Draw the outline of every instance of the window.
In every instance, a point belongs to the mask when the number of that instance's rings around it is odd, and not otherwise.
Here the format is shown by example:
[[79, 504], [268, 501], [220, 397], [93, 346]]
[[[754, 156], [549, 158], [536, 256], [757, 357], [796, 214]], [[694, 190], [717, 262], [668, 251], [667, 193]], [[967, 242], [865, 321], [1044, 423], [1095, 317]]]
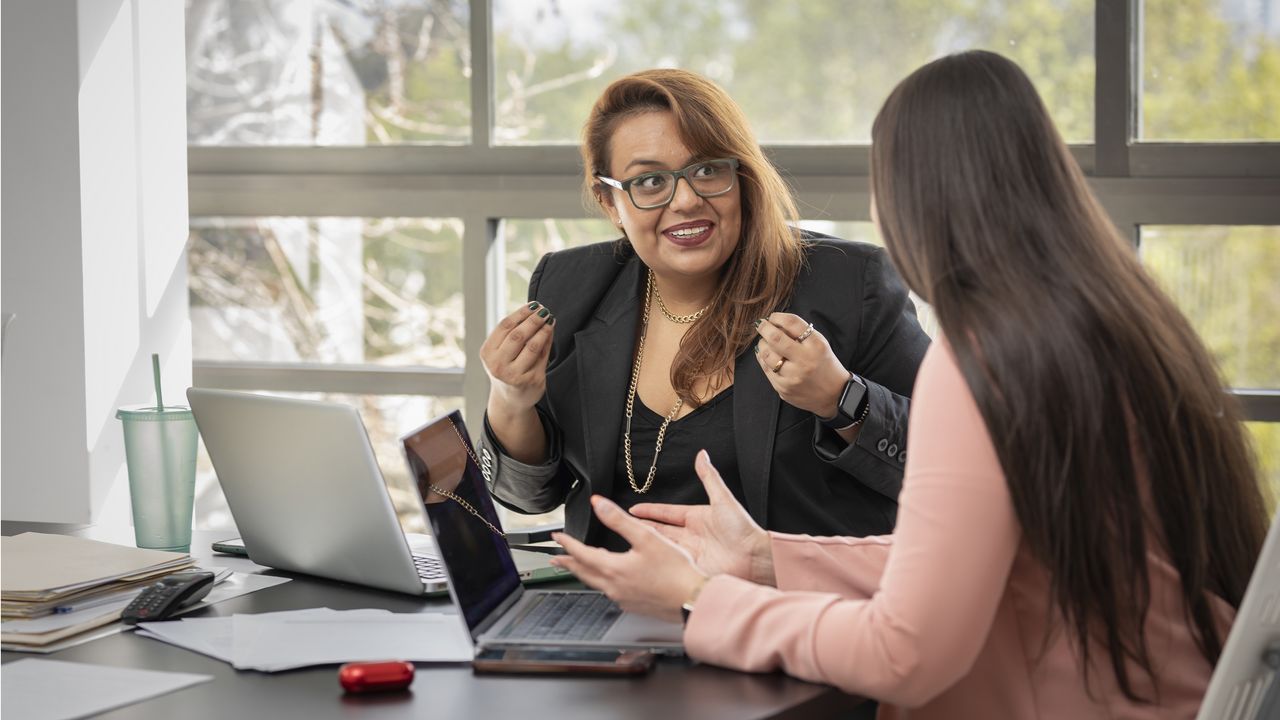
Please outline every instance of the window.
[[1140, 138], [1147, 141], [1237, 141], [1280, 140], [1280, 10], [1269, 0], [1250, 2], [1237, 0], [1145, 0], [1142, 21], [1141, 111]]
[[470, 141], [469, 56], [469, 5], [464, 1], [392, 0], [385, 2], [326, 2], [319, 0], [268, 0], [259, 3], [236, 0], [187, 0], [188, 139], [191, 145], [365, 145], [419, 143], [459, 144]]
[[589, 0], [498, 0], [494, 3], [495, 141], [504, 144], [575, 143], [593, 101], [610, 81], [630, 72], [656, 66], [695, 70], [723, 85], [751, 118], [762, 141], [769, 143], [867, 143], [874, 115], [894, 84], [913, 68], [946, 52], [981, 47], [1003, 52], [1021, 63], [1037, 83], [1068, 141], [1087, 142], [1093, 140], [1093, 3], [1088, 0], [1002, 0], [982, 3], [815, 0], [799, 3], [728, 0], [705, 3], [653, 0], [641, 3], [602, 3]]
[[269, 218], [196, 218], [192, 220], [188, 254], [194, 351], [196, 360], [330, 363], [461, 367], [465, 366], [461, 264], [462, 221], [456, 219], [398, 218], [273, 217]]
[[564, 219], [512, 220], [502, 221], [499, 233], [504, 253], [504, 290], [500, 295], [505, 298], [501, 314], [509, 313], [526, 301], [531, 274], [546, 253], [588, 244], [616, 239], [620, 235], [612, 224], [602, 219], [568, 220]]
[[1280, 388], [1280, 297], [1280, 226], [1146, 226], [1141, 227], [1141, 259], [1170, 294], [1216, 357], [1230, 386], [1243, 388]]
[[[196, 385], [340, 398], [358, 407], [389, 437], [462, 403], [474, 435], [487, 400], [487, 377], [475, 358], [494, 322], [525, 301], [529, 276], [543, 253], [618, 236], [583, 197], [577, 141], [590, 104], [607, 82], [635, 69], [676, 65], [709, 75], [740, 102], [772, 159], [796, 191], [804, 226], [851, 240], [879, 243], [869, 219], [868, 139], [871, 120], [894, 83], [918, 65], [952, 50], [981, 47], [1004, 53], [1026, 68], [1116, 226], [1140, 242], [1143, 260], [1193, 320], [1245, 402], [1268, 478], [1280, 484], [1280, 414], [1275, 285], [1280, 202], [1280, 120], [1279, 12], [1256, 0], [1020, 0], [912, 2], [834, 0], [611, 3], [577, 0], [186, 0], [191, 234], [189, 273]], [[209, 490], [199, 527], [216, 527], [229, 518]], [[937, 332], [929, 308], [916, 301], [925, 331]], [[503, 513], [505, 523], [536, 521]]]

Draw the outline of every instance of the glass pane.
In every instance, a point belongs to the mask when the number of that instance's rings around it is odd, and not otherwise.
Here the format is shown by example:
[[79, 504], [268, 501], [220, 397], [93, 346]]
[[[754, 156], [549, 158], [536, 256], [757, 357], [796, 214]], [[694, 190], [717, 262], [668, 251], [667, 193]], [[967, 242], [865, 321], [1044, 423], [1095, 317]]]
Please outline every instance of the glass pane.
[[[315, 393], [269, 393], [264, 394], [340, 403], [353, 406], [359, 411], [402, 527], [407, 532], [424, 533], [428, 532], [416, 489], [412, 483], [399, 443], [399, 436], [434, 418], [465, 406], [461, 397], [387, 396], [367, 396]], [[204, 530], [226, 530], [235, 526], [205, 447], [201, 439], [198, 453], [194, 528]], [[468, 426], [468, 431], [474, 434], [476, 429]]]
[[403, 366], [464, 367], [461, 223], [458, 219], [396, 218], [192, 218], [188, 251], [190, 298], [194, 358], [200, 360], [279, 362], [358, 363]]
[[341, 0], [186, 0], [188, 144], [215, 146], [299, 145], [352, 146], [413, 143], [462, 144], [470, 141], [470, 89], [469, 5], [466, 0], [382, 0], [378, 2], [348, 2]]
[[1140, 256], [1164, 288], [1171, 295], [1217, 358], [1227, 382], [1235, 388], [1280, 388], [1280, 314], [1276, 313], [1280, 300], [1280, 226], [1142, 226]]
[[[874, 223], [863, 221], [824, 221], [802, 220], [799, 226], [805, 229], [848, 240], [862, 242], [883, 246], [883, 242], [875, 228]], [[911, 293], [910, 298], [914, 304], [921, 327], [931, 337], [936, 337], [938, 332], [937, 318], [931, 307], [915, 294]]]
[[504, 304], [499, 312], [501, 317], [526, 302], [529, 280], [539, 261], [547, 253], [572, 247], [613, 240], [619, 237], [617, 229], [608, 221], [601, 219], [543, 219], [539, 220], [502, 220], [498, 234], [504, 257], [503, 287], [497, 296], [504, 298]]
[[1248, 141], [1280, 139], [1280, 36], [1280, 7], [1269, 0], [1250, 2], [1239, 0], [1145, 0], [1143, 11], [1140, 138], [1146, 140], [1177, 141]]
[[1264, 486], [1270, 493], [1271, 511], [1275, 512], [1277, 503], [1280, 499], [1280, 423], [1249, 422], [1245, 425], [1250, 431], [1254, 445], [1254, 450], [1260, 470], [1261, 479]]
[[575, 143], [593, 100], [609, 82], [630, 72], [651, 67], [681, 67], [701, 73], [725, 87], [744, 108], [763, 143], [868, 143], [872, 118], [895, 83], [923, 63], [951, 51], [980, 47], [998, 51], [1019, 62], [1035, 81], [1067, 141], [1092, 142], [1094, 105], [1094, 0], [908, 0], [811, 0], [801, 3], [762, 0], [599, 2], [588, 0], [494, 0], [495, 142], [502, 144]]

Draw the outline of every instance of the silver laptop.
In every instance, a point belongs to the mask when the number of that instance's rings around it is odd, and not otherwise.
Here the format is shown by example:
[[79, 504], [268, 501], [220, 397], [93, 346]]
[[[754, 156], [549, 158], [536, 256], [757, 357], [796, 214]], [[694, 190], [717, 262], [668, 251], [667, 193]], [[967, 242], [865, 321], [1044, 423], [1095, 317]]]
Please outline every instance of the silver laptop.
[[1253, 573], [1219, 659], [1197, 716], [1197, 720], [1274, 720], [1280, 717], [1280, 513], [1276, 513]]
[[683, 626], [623, 611], [600, 592], [584, 590], [524, 590], [511, 551], [498, 531], [498, 518], [459, 412], [454, 411], [401, 438], [412, 475], [417, 483], [449, 581], [449, 591], [478, 650], [494, 647], [513, 646], [600, 647], [624, 649], [648, 649], [668, 653], [682, 653]]
[[[186, 394], [250, 560], [262, 565], [411, 594], [445, 593], [447, 582], [438, 554], [413, 550], [402, 531], [363, 424], [356, 410], [346, 405], [219, 390], [189, 388]], [[564, 570], [550, 566], [546, 554], [523, 552], [520, 573], [529, 580], [564, 576]]]

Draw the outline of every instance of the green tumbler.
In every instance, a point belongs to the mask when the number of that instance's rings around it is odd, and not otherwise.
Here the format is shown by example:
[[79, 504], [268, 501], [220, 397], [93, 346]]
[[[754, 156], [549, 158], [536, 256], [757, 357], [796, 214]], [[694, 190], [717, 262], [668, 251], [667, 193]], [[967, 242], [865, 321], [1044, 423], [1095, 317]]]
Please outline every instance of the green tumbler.
[[192, 412], [185, 406], [134, 406], [119, 408], [116, 417], [122, 420], [136, 543], [137, 547], [189, 553], [192, 523], [198, 431]]

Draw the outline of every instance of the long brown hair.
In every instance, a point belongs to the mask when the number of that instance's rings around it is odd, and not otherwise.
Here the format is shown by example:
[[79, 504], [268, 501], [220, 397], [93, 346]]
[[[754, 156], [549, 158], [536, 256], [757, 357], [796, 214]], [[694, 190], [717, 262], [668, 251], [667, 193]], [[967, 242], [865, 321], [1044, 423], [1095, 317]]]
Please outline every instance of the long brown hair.
[[1140, 701], [1126, 663], [1132, 661], [1155, 681], [1144, 625], [1151, 594], [1146, 555], [1152, 542], [1178, 570], [1186, 615], [1203, 656], [1214, 664], [1224, 643], [1212, 616], [1209, 591], [1238, 608], [1265, 536], [1267, 521], [1258, 476], [1236, 402], [1225, 393], [1215, 363], [1183, 315], [1156, 285], [1093, 196], [1029, 79], [1014, 63], [994, 53], [975, 51], [941, 58], [915, 71], [892, 92], [873, 124], [872, 184], [881, 230], [891, 257], [908, 285], [934, 308], [993, 439], [1027, 543], [1050, 573], [1054, 599], [1088, 668], [1089, 638], [1102, 641], [1119, 686], [1128, 698]]
[[[742, 111], [723, 89], [697, 74], [677, 69], [653, 69], [626, 76], [609, 85], [594, 105], [584, 127], [582, 148], [585, 192], [589, 200], [605, 206], [612, 197], [595, 176], [610, 174], [612, 136], [622, 121], [647, 112], [671, 112], [683, 141], [697, 158], [737, 157], [742, 196], [742, 236], [736, 249], [722, 269], [719, 288], [706, 314], [688, 330], [672, 363], [671, 380], [674, 390], [686, 403], [696, 407], [700, 401], [693, 390], [698, 378], [706, 378], [713, 394], [727, 370], [731, 371], [736, 356], [746, 349], [755, 336], [752, 322], [786, 305], [803, 260], [803, 245], [798, 232], [787, 223], [799, 220], [792, 193], [759, 146]], [[622, 238], [622, 250], [630, 250], [628, 241]]]

